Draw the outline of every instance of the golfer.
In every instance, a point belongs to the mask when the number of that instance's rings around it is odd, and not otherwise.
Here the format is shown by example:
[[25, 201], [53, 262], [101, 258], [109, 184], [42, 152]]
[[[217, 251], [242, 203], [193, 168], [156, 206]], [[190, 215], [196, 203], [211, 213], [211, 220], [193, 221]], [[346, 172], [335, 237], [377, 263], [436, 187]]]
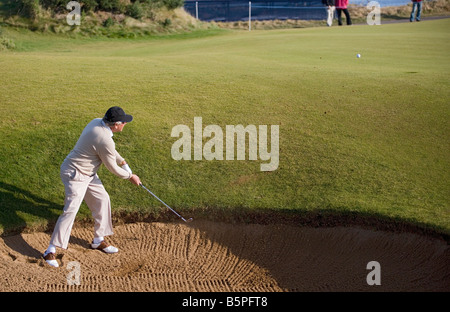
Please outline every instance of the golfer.
[[99, 167], [103, 164], [111, 172], [120, 178], [125, 179], [136, 185], [140, 185], [140, 180], [138, 176], [132, 173], [128, 165], [115, 149], [115, 144], [112, 138], [114, 132], [121, 132], [126, 124], [133, 120], [132, 116], [126, 114], [122, 108], [116, 106], [108, 109], [104, 117], [92, 120], [84, 129], [73, 150], [68, 154], [61, 166], [60, 174], [65, 190], [65, 198], [63, 212], [58, 219], [51, 237], [48, 249], [44, 252], [43, 257], [48, 264], [54, 267], [60, 266], [56, 260], [56, 247], [67, 249], [71, 231], [76, 216], [83, 199], [91, 211], [95, 222], [94, 227], [94, 237], [91, 245], [91, 249], [97, 249], [109, 254], [118, 252], [117, 248], [108, 244], [103, 237], [113, 235], [110, 198], [97, 174]]

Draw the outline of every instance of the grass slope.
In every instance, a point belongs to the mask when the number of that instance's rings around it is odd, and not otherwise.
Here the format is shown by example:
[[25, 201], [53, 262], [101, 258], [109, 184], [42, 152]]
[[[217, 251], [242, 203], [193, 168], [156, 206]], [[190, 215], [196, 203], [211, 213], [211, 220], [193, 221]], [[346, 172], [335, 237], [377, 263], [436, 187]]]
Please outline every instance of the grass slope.
[[[220, 216], [262, 211], [290, 211], [294, 213], [313, 211], [327, 211], [339, 214], [352, 213], [381, 216], [421, 224], [448, 232], [450, 228], [449, 199], [449, 63], [449, 19], [421, 23], [243, 32], [216, 31], [216, 36], [208, 36], [207, 31], [161, 39], [75, 39], [4, 29], [17, 45], [17, 50], [0, 53], [0, 112], [2, 116], [0, 184], [0, 228], [7, 229], [24, 226], [44, 226], [59, 215], [63, 199], [63, 188], [59, 178], [59, 166], [74, 145], [84, 126], [93, 118], [102, 116], [108, 107], [119, 104], [136, 119], [115, 137], [117, 148], [146, 185], [167, 203], [182, 213], [213, 218]], [[203, 117], [203, 126], [215, 124], [225, 129], [226, 125], [280, 125], [280, 165], [275, 172], [262, 172], [258, 169], [262, 161], [174, 161], [171, 156], [171, 147], [177, 138], [170, 138], [171, 129], [180, 123], [192, 128], [195, 115]], [[102, 168], [99, 174], [111, 196], [114, 212], [152, 213], [156, 216], [166, 209], [141, 189], [118, 179]], [[83, 204], [80, 218], [89, 216], [89, 210]]]

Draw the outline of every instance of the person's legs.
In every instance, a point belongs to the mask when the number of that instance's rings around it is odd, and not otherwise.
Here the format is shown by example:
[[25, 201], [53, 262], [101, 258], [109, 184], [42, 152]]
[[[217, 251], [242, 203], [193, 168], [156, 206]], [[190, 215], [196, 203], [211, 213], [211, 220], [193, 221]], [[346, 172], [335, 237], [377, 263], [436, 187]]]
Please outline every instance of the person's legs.
[[342, 16], [342, 9], [338, 8], [336, 8], [337, 12], [338, 25], [342, 25], [342, 18], [341, 20]]
[[108, 236], [113, 234], [113, 228], [112, 223], [110, 198], [103, 185], [100, 179], [95, 175], [86, 192], [84, 199], [90, 209], [95, 222], [94, 229], [94, 238], [90, 247], [94, 249], [99, 249], [106, 253], [115, 253], [119, 251], [116, 247], [108, 245], [104, 240], [104, 236]]
[[410, 17], [410, 22], [413, 22], [414, 20], [415, 13], [417, 8], [417, 2], [413, 2], [412, 5], [412, 9]]
[[327, 24], [328, 26], [332, 26], [332, 24], [334, 16], [335, 7], [333, 6], [331, 6], [327, 8], [327, 14], [328, 12], [327, 20]]
[[95, 174], [94, 178], [88, 187], [84, 199], [91, 212], [95, 222], [94, 227], [94, 237], [102, 237], [114, 234], [113, 233], [113, 229], [111, 217], [111, 209], [110, 198], [103, 185], [100, 179]]
[[349, 12], [347, 8], [346, 8], [343, 10], [346, 17], [346, 21], [347, 25], [352, 25], [352, 23]]
[[62, 165], [60, 174], [65, 190], [65, 196], [63, 212], [59, 217], [55, 225], [50, 241], [49, 245], [43, 256], [46, 262], [53, 267], [59, 267], [55, 256], [56, 250], [56, 246], [67, 250], [70, 235], [76, 215], [82, 202], [85, 193], [89, 184], [90, 177], [85, 176], [75, 170]]
[[83, 199], [89, 184], [91, 178], [83, 175], [74, 169], [66, 168], [61, 169], [61, 178], [64, 184], [65, 192], [65, 196], [63, 212], [59, 217], [56, 224], [49, 244], [61, 248], [67, 249], [71, 231], [75, 218]]
[[420, 21], [421, 17], [422, 3], [423, 2], [417, 2], [417, 10], [416, 21]]

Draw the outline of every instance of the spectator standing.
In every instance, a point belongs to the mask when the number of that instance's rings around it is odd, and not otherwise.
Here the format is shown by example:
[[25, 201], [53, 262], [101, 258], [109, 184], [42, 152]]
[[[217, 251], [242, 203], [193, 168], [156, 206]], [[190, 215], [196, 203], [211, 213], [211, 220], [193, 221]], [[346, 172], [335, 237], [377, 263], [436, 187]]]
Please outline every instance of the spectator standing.
[[334, 18], [335, 6], [335, 0], [322, 0], [322, 2], [326, 7], [327, 5], [327, 24], [328, 26], [332, 26], [333, 18]]
[[416, 21], [420, 21], [421, 16], [422, 4], [422, 0], [412, 0], [412, 5], [413, 3], [412, 10], [410, 17], [410, 22], [413, 22], [415, 18]]
[[345, 14], [346, 20], [347, 25], [352, 25], [352, 23], [349, 12], [347, 8], [348, 2], [348, 0], [335, 0], [335, 5], [337, 13], [338, 20], [338, 24], [341, 26], [343, 24], [342, 21], [342, 12]]

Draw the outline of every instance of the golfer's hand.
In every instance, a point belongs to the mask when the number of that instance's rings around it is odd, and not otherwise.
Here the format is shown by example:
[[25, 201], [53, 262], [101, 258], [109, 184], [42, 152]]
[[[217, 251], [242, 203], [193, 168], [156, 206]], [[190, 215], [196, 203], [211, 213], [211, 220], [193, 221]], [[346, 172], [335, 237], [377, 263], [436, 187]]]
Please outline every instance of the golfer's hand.
[[133, 185], [138, 185], [138, 187], [141, 183], [140, 179], [136, 174], [132, 174], [131, 178], [129, 179], [131, 183], [135, 184]]

